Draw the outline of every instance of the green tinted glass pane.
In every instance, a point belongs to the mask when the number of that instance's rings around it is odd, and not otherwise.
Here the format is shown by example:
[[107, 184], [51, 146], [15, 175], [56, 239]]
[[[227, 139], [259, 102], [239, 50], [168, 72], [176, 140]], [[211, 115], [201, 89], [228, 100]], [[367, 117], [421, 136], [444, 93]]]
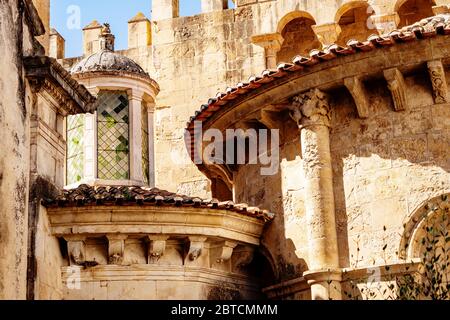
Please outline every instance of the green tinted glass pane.
[[147, 185], [149, 182], [149, 146], [148, 123], [148, 114], [147, 109], [144, 104], [141, 107], [141, 119], [142, 141], [142, 161], [143, 175], [144, 181]]
[[101, 179], [112, 180], [129, 179], [129, 109], [127, 93], [119, 91], [103, 91], [98, 94], [97, 101], [98, 105], [97, 109], [98, 121], [98, 177]]
[[83, 178], [84, 174], [84, 130], [85, 116], [81, 114], [82, 115], [67, 116], [67, 121], [67, 184], [71, 184], [79, 182]]

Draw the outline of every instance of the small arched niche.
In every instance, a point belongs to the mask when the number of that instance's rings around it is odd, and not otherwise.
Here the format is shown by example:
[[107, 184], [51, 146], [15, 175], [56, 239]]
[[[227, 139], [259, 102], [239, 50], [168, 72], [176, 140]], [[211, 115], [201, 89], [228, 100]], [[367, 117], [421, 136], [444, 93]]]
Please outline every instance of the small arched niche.
[[338, 45], [345, 46], [349, 40], [365, 41], [370, 35], [378, 33], [377, 29], [374, 26], [370, 19], [371, 16], [375, 14], [374, 9], [369, 5], [367, 1], [351, 1], [342, 6], [337, 12], [335, 20], [339, 25], [341, 32], [337, 41]]
[[288, 14], [281, 19], [278, 25], [278, 31], [284, 39], [284, 41], [280, 50], [277, 55], [277, 62], [291, 62], [293, 58], [297, 55], [309, 56], [310, 50], [321, 48], [321, 44], [312, 28], [316, 23], [313, 17], [308, 13], [299, 11], [295, 11]]
[[398, 13], [400, 20], [398, 27], [401, 28], [405, 26], [411, 25], [420, 20], [434, 15], [432, 7], [435, 6], [435, 1], [431, 0], [399, 0], [395, 7], [395, 11]]

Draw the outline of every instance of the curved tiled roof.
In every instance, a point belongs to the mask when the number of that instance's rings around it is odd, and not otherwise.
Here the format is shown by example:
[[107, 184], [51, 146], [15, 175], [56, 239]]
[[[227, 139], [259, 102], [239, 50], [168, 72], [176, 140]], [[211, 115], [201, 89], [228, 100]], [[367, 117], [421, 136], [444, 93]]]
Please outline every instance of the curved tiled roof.
[[365, 52], [387, 47], [400, 43], [410, 42], [433, 37], [440, 35], [450, 35], [450, 14], [442, 14], [424, 19], [416, 23], [383, 35], [373, 35], [363, 42], [351, 40], [347, 43], [347, 47], [342, 47], [336, 44], [331, 45], [323, 50], [311, 50], [309, 57], [297, 56], [293, 59], [292, 63], [283, 63], [279, 64], [277, 70], [264, 70], [261, 76], [251, 76], [248, 81], [239, 83], [234, 87], [227, 88], [225, 92], [220, 92], [214, 97], [209, 99], [207, 104], [202, 105], [200, 109], [192, 116], [187, 124], [187, 129], [191, 131], [194, 126], [194, 121], [206, 121], [217, 111], [225, 107], [230, 102], [254, 90], [262, 87], [278, 79], [295, 72], [300, 72], [318, 64], [344, 56], [352, 55], [361, 52]]
[[186, 207], [192, 207], [200, 209], [205, 209], [226, 210], [267, 221], [273, 220], [274, 214], [256, 207], [250, 207], [246, 204], [236, 204], [231, 201], [219, 202], [217, 199], [205, 200], [195, 197], [190, 197], [170, 192], [156, 188], [134, 187], [122, 186], [118, 187], [108, 186], [95, 186], [81, 185], [77, 188], [63, 191], [59, 196], [52, 199], [43, 199], [43, 205], [47, 207], [68, 207], [91, 206], [126, 205], [142, 205]]
[[79, 74], [93, 72], [125, 72], [135, 74], [150, 79], [150, 76], [143, 69], [138, 63], [127, 57], [107, 49], [104, 49], [87, 57], [82, 60], [73, 66], [71, 70], [71, 74]]

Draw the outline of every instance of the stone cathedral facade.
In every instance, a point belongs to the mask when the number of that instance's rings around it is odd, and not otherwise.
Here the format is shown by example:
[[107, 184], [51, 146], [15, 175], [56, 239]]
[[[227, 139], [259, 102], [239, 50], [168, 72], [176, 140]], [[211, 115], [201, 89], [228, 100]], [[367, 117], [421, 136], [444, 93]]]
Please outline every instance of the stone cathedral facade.
[[[232, 9], [224, 0], [201, 0], [201, 14], [179, 18], [179, 0], [152, 0], [152, 13], [138, 13], [122, 22], [128, 24], [128, 49], [116, 50], [114, 32], [106, 21], [93, 21], [83, 28], [83, 56], [65, 57], [65, 40], [50, 24], [50, 0], [7, 0], [0, 3], [0, 190], [0, 299], [237, 299], [340, 299], [391, 298], [400, 280], [414, 274], [424, 275], [422, 258], [429, 250], [424, 240], [436, 221], [449, 219], [450, 169], [450, 0], [366, 0], [356, 1], [236, 0]], [[442, 286], [447, 285], [448, 270], [441, 270]], [[441, 231], [445, 241], [450, 230], [448, 222]], [[437, 260], [445, 264], [450, 258], [446, 253]], [[447, 252], [450, 242], [436, 242]], [[227, 161], [216, 161], [223, 154]]]

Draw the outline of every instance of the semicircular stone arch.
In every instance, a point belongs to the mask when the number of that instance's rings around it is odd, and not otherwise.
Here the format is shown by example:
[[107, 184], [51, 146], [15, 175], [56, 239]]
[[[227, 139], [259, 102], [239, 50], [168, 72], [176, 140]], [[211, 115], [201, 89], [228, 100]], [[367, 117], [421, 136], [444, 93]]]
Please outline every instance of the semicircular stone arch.
[[338, 11], [335, 17], [335, 22], [340, 26], [340, 33], [337, 42], [340, 46], [345, 46], [349, 40], [365, 41], [370, 35], [379, 33], [369, 18], [376, 13], [375, 9], [366, 1], [350, 1], [343, 5]]
[[[424, 203], [407, 218], [401, 240], [399, 251], [399, 259], [408, 260], [420, 258], [424, 248], [422, 240], [425, 236], [431, 226], [436, 229], [436, 225], [438, 222], [440, 228], [444, 227], [447, 230], [438, 230], [444, 232], [450, 232], [450, 193], [446, 193], [428, 200]], [[446, 223], [441, 224], [442, 220]], [[448, 235], [444, 236], [445, 239]]]
[[400, 28], [410, 25], [423, 19], [434, 15], [432, 7], [436, 5], [435, 0], [397, 0], [395, 7], [395, 11], [398, 15], [400, 19], [398, 26]]
[[314, 19], [309, 13], [301, 11], [294, 11], [284, 16], [279, 22], [277, 30], [280, 33], [284, 40], [280, 50], [277, 55], [277, 62], [291, 62], [296, 55], [308, 56], [310, 51], [314, 49], [320, 49], [322, 45], [311, 27], [316, 24]]

